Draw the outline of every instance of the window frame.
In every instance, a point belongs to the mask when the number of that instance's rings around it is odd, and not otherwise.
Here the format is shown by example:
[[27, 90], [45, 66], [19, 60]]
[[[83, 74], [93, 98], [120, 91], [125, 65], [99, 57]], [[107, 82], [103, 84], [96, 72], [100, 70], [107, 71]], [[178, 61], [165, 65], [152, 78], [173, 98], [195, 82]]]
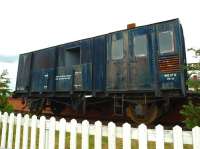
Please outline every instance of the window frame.
[[[167, 30], [165, 31], [159, 31], [158, 34], [158, 43], [159, 55], [172, 54], [174, 53], [175, 55], [175, 42], [174, 31], [172, 30]], [[160, 39], [160, 34], [163, 33], [168, 33], [166, 32], [170, 32], [170, 37], [172, 37], [172, 41], [171, 39], [172, 43], [171, 44], [172, 48], [170, 50], [168, 49], [161, 52]]]
[[[123, 37], [119, 39], [113, 39], [112, 37], [111, 50], [111, 60], [115, 61], [116, 60], [120, 60], [124, 58], [124, 41]], [[113, 42], [116, 42], [121, 40], [122, 42], [122, 49], [120, 53], [122, 54], [118, 57], [113, 57]]]
[[[139, 35], [134, 35], [133, 38], [133, 51], [134, 55], [136, 58], [139, 57], [147, 57], [148, 55], [149, 46], [148, 48], [149, 44], [148, 46], [148, 34], [137, 34]], [[135, 45], [135, 38], [139, 36], [144, 36], [146, 39], [146, 50], [145, 54], [136, 55], [138, 54], [136, 54]]]

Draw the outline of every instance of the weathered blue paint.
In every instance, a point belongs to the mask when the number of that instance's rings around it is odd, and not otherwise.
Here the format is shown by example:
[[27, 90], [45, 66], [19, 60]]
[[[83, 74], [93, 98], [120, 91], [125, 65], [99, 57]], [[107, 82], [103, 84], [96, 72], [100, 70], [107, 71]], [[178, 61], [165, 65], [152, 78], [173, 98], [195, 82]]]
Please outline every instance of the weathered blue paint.
[[53, 92], [54, 74], [54, 69], [52, 68], [48, 69], [43, 69], [37, 70], [32, 72], [32, 78], [31, 83], [32, 81], [31, 88], [31, 92]]
[[[156, 25], [156, 32], [158, 33], [162, 31], [171, 31], [173, 32], [174, 44], [174, 48], [175, 52], [173, 53], [159, 54], [158, 55], [158, 57], [162, 58], [164, 57], [176, 55], [180, 58], [180, 67], [183, 67], [181, 66], [186, 65], [186, 60], [185, 53], [184, 40], [183, 33], [181, 30], [181, 26], [178, 19], [176, 19], [171, 21], [162, 23]], [[173, 85], [169, 88], [174, 89], [176, 88], [181, 89], [183, 95], [187, 94], [186, 93], [185, 81], [186, 79], [186, 73], [184, 69], [183, 68], [176, 72], [178, 77], [175, 77], [174, 83], [170, 83], [173, 84]], [[160, 84], [161, 89], [165, 89], [165, 87], [161, 87], [166, 85], [164, 84], [169, 84], [169, 81], [165, 79], [163, 79], [163, 75], [166, 75], [162, 73], [160, 73]], [[158, 53], [159, 53], [159, 50], [157, 46]], [[155, 37], [158, 38], [158, 36]], [[168, 74], [167, 72], [166, 74]]]
[[58, 92], [70, 91], [73, 90], [73, 69], [68, 69], [65, 67], [57, 67], [57, 71], [55, 79], [56, 83], [56, 89], [54, 89]]
[[93, 41], [94, 50], [93, 51], [93, 69], [92, 74], [93, 72], [93, 89], [96, 91], [103, 91], [105, 90], [106, 82], [106, 50], [106, 36], [100, 36], [93, 39]]
[[19, 58], [18, 72], [17, 75], [16, 90], [17, 91], [20, 93], [28, 93], [28, 92], [30, 88], [29, 86], [30, 82], [31, 67], [31, 63], [32, 53], [27, 53], [25, 54], [21, 54]]
[[88, 91], [92, 91], [92, 80], [93, 82], [92, 77], [92, 64], [90, 63], [86, 64], [81, 65], [81, 69], [82, 73], [81, 72], [82, 76], [81, 75], [82, 79], [82, 85], [83, 89], [81, 90]]
[[[141, 91], [145, 91], [147, 90], [153, 92], [157, 96], [161, 96], [163, 90], [170, 89], [177, 89], [181, 90], [183, 95], [185, 95], [185, 71], [181, 69], [174, 72], [162, 72], [159, 68], [159, 60], [166, 57], [175, 56], [179, 57], [181, 66], [186, 64], [184, 40], [182, 29], [178, 19], [168, 21], [137, 27], [133, 29], [128, 29], [115, 32], [95, 37], [64, 44], [30, 53], [29, 61], [27, 66], [23, 65], [24, 57], [23, 55], [20, 56], [16, 91], [19, 92], [28, 91], [24, 88], [30, 88], [30, 92], [64, 92], [77, 91], [74, 87], [75, 71], [80, 71], [80, 77], [81, 87], [79, 91], [106, 92], [119, 91], [117, 92], [125, 91], [133, 92]], [[170, 53], [160, 54], [158, 43], [158, 33], [164, 31], [173, 31], [175, 53]], [[147, 41], [148, 45], [147, 56], [140, 58], [135, 56], [135, 46], [133, 40], [137, 35], [147, 35]], [[112, 49], [113, 39], [123, 39], [123, 58], [116, 60], [112, 60]], [[30, 68], [30, 72], [26, 76], [22, 69]], [[26, 80], [23, 84], [21, 75], [25, 76]]]
[[180, 77], [180, 72], [175, 72], [173, 73], [161, 73], [160, 76], [161, 84], [161, 88], [166, 90], [167, 89], [179, 89], [181, 88]]

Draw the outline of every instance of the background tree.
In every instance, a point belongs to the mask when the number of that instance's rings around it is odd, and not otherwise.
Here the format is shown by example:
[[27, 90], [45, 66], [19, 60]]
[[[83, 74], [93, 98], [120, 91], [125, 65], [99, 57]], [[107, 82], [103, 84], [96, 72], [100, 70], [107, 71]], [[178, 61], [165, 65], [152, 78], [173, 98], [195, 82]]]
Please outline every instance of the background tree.
[[11, 97], [11, 92], [9, 88], [10, 79], [7, 77], [8, 73], [7, 70], [3, 70], [3, 71], [0, 75], [0, 111], [3, 112], [9, 112], [9, 113], [13, 111], [13, 109], [12, 105], [9, 104], [8, 99], [10, 95]]
[[[192, 78], [191, 76], [197, 73], [198, 71], [200, 74], [200, 58], [199, 59], [199, 63], [192, 64], [188, 64], [187, 69], [188, 75], [188, 79], [187, 83], [189, 88], [193, 88], [195, 92], [200, 92], [200, 80], [197, 79], [199, 78]], [[190, 51], [194, 51], [194, 58], [196, 58], [200, 57], [200, 53], [200, 49], [196, 50], [196, 49], [191, 48], [187, 50]]]
[[[184, 122], [187, 128], [192, 128], [196, 126], [200, 126], [200, 105], [198, 103], [200, 102], [195, 103], [195, 104], [190, 101], [189, 101], [187, 105], [183, 105], [183, 107], [181, 111], [180, 112], [185, 118]], [[198, 77], [194, 78], [191, 77], [192, 75], [198, 73], [196, 72], [200, 72], [200, 60], [199, 58], [199, 63], [192, 64], [187, 66], [188, 78], [188, 79], [187, 83], [189, 88], [193, 88], [195, 93], [198, 95], [196, 96], [200, 96], [200, 80], [198, 80]], [[190, 51], [194, 51], [195, 55], [194, 54], [194, 58], [198, 58], [200, 55], [200, 49], [197, 50], [192, 48], [187, 50]]]

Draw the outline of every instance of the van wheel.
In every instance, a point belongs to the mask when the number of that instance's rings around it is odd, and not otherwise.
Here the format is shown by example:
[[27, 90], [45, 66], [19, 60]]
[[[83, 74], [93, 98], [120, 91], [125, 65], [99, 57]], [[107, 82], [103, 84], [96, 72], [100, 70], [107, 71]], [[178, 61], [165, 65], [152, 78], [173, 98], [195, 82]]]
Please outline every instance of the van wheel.
[[134, 123], [139, 124], [143, 123], [147, 124], [151, 124], [153, 122], [159, 117], [159, 112], [160, 114], [159, 110], [158, 105], [154, 103], [149, 103], [151, 104], [129, 104], [127, 108], [126, 109], [126, 113], [127, 117], [129, 117]]

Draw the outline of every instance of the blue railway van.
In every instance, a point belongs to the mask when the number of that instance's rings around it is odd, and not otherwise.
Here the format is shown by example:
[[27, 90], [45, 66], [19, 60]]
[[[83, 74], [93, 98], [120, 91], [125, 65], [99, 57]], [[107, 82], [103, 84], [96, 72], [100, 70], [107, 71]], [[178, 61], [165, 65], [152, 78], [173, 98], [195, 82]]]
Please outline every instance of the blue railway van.
[[89, 109], [93, 108], [102, 111], [111, 111], [112, 115], [127, 117], [131, 118], [134, 122], [143, 122], [150, 123], [154, 121], [162, 115], [163, 111], [167, 111], [170, 106], [171, 101], [176, 100], [180, 100], [186, 96], [186, 73], [183, 66], [186, 66], [186, 58], [183, 31], [180, 23], [178, 19], [171, 20], [137, 27], [134, 27], [94, 37], [56, 46], [20, 55], [16, 87], [14, 96], [24, 98], [31, 111], [36, 112], [40, 112], [47, 103], [50, 104], [52, 111], [56, 114], [60, 113], [67, 107], [77, 110], [81, 114], [86, 114]]

